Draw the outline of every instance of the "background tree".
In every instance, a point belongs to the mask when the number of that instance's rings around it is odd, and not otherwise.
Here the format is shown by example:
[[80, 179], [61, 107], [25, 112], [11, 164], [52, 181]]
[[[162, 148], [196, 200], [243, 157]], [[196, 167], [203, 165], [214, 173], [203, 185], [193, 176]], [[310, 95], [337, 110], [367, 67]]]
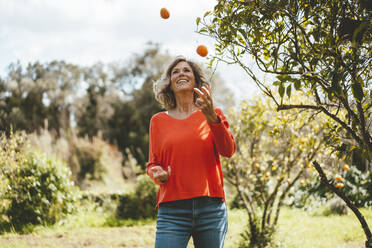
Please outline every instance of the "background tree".
[[309, 162], [321, 156], [320, 150], [323, 146], [322, 142], [322, 122], [315, 120], [313, 116], [305, 112], [299, 114], [295, 111], [276, 112], [272, 103], [256, 100], [250, 103], [246, 102], [242, 104], [238, 112], [231, 114], [231, 127], [237, 143], [237, 150], [234, 156], [227, 160], [223, 158], [224, 174], [228, 182], [232, 184], [238, 193], [238, 197], [247, 213], [248, 217], [248, 228], [243, 234], [243, 240], [239, 247], [265, 247], [270, 244], [276, 226], [279, 218], [281, 208], [292, 188], [305, 183], [305, 179], [309, 176]]
[[71, 125], [70, 120], [73, 100], [79, 86], [81, 71], [79, 67], [75, 65], [65, 63], [64, 61], [53, 61], [49, 63], [41, 64], [39, 62], [31, 63], [24, 69], [20, 63], [16, 63], [10, 64], [7, 77], [1, 80], [0, 93], [0, 129], [5, 130], [9, 133], [10, 125], [15, 130], [25, 130], [29, 132], [35, 131], [44, 126], [46, 120], [48, 123], [48, 129], [58, 131], [61, 129], [68, 129]]
[[103, 63], [98, 63], [92, 66], [84, 68], [83, 80], [86, 85], [86, 89], [80, 89], [82, 92], [80, 97], [76, 99], [74, 117], [76, 121], [78, 131], [80, 136], [86, 136], [91, 139], [99, 133], [107, 133], [104, 131], [108, 129], [108, 120], [112, 116], [114, 111], [112, 107], [113, 102], [118, 99], [118, 95], [113, 87], [108, 74], [107, 68]]

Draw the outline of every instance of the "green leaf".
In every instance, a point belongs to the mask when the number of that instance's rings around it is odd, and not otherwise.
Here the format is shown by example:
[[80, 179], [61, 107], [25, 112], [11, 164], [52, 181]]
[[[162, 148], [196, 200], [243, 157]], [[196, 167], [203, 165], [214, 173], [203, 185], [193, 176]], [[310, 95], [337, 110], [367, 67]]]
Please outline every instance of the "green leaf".
[[297, 91], [301, 89], [301, 84], [300, 80], [295, 80], [294, 85], [294, 86]]
[[336, 94], [341, 94], [342, 90], [342, 89], [339, 82], [338, 78], [334, 78], [332, 81], [330, 90], [333, 92], [338, 93]]
[[284, 84], [280, 84], [279, 89], [279, 95], [283, 98], [285, 90]]
[[363, 90], [359, 82], [354, 82], [356, 83], [352, 83], [351, 88], [354, 98], [356, 98], [359, 102], [362, 101], [363, 97], [364, 97]]
[[277, 78], [279, 80], [282, 82], [286, 82], [288, 78], [288, 75], [282, 74], [284, 75], [278, 75]]
[[334, 93], [330, 90], [326, 93], [328, 94], [328, 99], [331, 101], [333, 101], [334, 97]]
[[200, 19], [200, 17], [197, 17], [196, 21], [196, 25], [199, 25]]
[[204, 27], [200, 29], [199, 32], [200, 33], [208, 33], [208, 31], [206, 27]]
[[292, 84], [288, 85], [286, 89], [286, 93], [289, 99], [291, 96], [292, 85], [290, 85]]

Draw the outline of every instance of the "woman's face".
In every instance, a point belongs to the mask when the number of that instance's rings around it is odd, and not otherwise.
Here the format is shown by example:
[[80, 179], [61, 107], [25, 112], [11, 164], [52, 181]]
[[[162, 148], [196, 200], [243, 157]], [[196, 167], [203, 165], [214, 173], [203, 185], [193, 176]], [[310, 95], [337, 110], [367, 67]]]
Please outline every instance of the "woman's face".
[[172, 69], [171, 74], [170, 81], [171, 79], [171, 88], [174, 93], [176, 93], [185, 90], [189, 90], [193, 91], [193, 90], [195, 86], [195, 81], [194, 74], [191, 67], [187, 62], [183, 61], [181, 61]]

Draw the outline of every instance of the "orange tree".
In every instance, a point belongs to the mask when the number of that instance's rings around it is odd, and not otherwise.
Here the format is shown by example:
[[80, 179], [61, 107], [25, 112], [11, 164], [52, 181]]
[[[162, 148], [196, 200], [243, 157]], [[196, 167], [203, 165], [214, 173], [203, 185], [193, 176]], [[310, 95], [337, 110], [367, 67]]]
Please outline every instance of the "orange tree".
[[281, 208], [291, 190], [298, 185], [303, 183], [309, 175], [310, 162], [322, 155], [323, 140], [321, 138], [323, 130], [321, 122], [314, 119], [312, 115], [305, 112], [299, 114], [293, 110], [282, 112], [276, 112], [272, 103], [256, 100], [251, 103], [243, 102], [239, 111], [230, 113], [231, 127], [237, 143], [237, 149], [235, 154], [232, 158], [223, 160], [223, 165], [225, 178], [237, 191], [239, 200], [246, 211], [248, 216], [247, 230], [242, 234], [243, 239], [240, 243], [240, 247], [264, 247], [270, 244], [271, 238], [277, 224]]
[[[372, 92], [371, 88], [372, 58], [372, 37], [371, 6], [367, 0], [327, 0], [323, 1], [307, 0], [219, 0], [212, 11], [206, 12], [203, 19], [198, 18], [199, 32], [213, 38], [216, 42], [215, 48], [216, 54], [212, 60], [222, 60], [228, 63], [239, 64], [264, 93], [274, 100], [278, 110], [299, 109], [315, 110], [331, 118], [333, 122], [328, 128], [327, 141], [340, 156], [346, 155], [347, 159], [358, 157], [371, 162], [372, 158], [372, 140], [370, 130], [371, 120]], [[314, 104], [293, 103], [284, 99], [294, 94], [294, 89], [298, 92], [306, 92], [313, 100]], [[362, 225], [367, 238], [366, 247], [372, 247], [372, 235], [367, 225], [356, 208], [352, 206], [352, 202], [347, 201], [348, 206], [354, 211]], [[266, 84], [257, 76], [257, 72], [248, 63], [252, 57], [259, 71], [271, 74], [275, 79]], [[321, 181], [340, 196], [341, 191], [331, 185], [326, 177]], [[315, 163], [316, 167], [321, 174], [321, 167]], [[278, 88], [278, 95], [272, 90]]]
[[[276, 101], [279, 110], [295, 108], [300, 109], [315, 109], [332, 118], [339, 128], [345, 132], [340, 139], [335, 140], [341, 150], [346, 152], [359, 147], [362, 154], [371, 161], [372, 143], [369, 126], [371, 119], [371, 95], [372, 49], [371, 8], [367, 1], [361, 0], [357, 1], [353, 0], [342, 1], [334, 0], [317, 1], [311, 0], [280, 0], [276, 1], [264, 0], [219, 0], [212, 13], [208, 11], [202, 20], [198, 17], [199, 32], [213, 37], [216, 42], [216, 58], [227, 62], [239, 64], [266, 94]], [[293, 89], [301, 91], [310, 92], [316, 104], [285, 104], [281, 101], [286, 93], [289, 98], [293, 93]], [[247, 62], [247, 58], [253, 58], [259, 70], [272, 74], [277, 78], [266, 86], [257, 76]], [[273, 87], [278, 89], [279, 95], [275, 95], [272, 91]], [[346, 114], [339, 114], [338, 109], [346, 109]], [[336, 132], [336, 136], [341, 134]]]

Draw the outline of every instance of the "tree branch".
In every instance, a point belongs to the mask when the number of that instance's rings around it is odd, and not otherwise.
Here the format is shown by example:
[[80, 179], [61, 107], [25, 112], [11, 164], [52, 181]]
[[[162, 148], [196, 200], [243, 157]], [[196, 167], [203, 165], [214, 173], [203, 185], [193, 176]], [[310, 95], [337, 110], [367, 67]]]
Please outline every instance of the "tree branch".
[[[323, 106], [309, 105], [303, 105], [299, 104], [301, 105], [282, 105], [278, 106], [277, 110], [279, 111], [281, 110], [285, 110], [297, 108], [302, 108], [311, 109], [320, 110], [328, 116], [334, 120], [342, 126], [346, 131], [350, 133], [357, 143], [363, 147], [365, 147], [364, 143], [361, 138], [357, 135], [355, 131], [351, 128], [344, 122], [336, 116], [331, 113], [325, 108]], [[367, 147], [371, 153], [370, 147]]]

